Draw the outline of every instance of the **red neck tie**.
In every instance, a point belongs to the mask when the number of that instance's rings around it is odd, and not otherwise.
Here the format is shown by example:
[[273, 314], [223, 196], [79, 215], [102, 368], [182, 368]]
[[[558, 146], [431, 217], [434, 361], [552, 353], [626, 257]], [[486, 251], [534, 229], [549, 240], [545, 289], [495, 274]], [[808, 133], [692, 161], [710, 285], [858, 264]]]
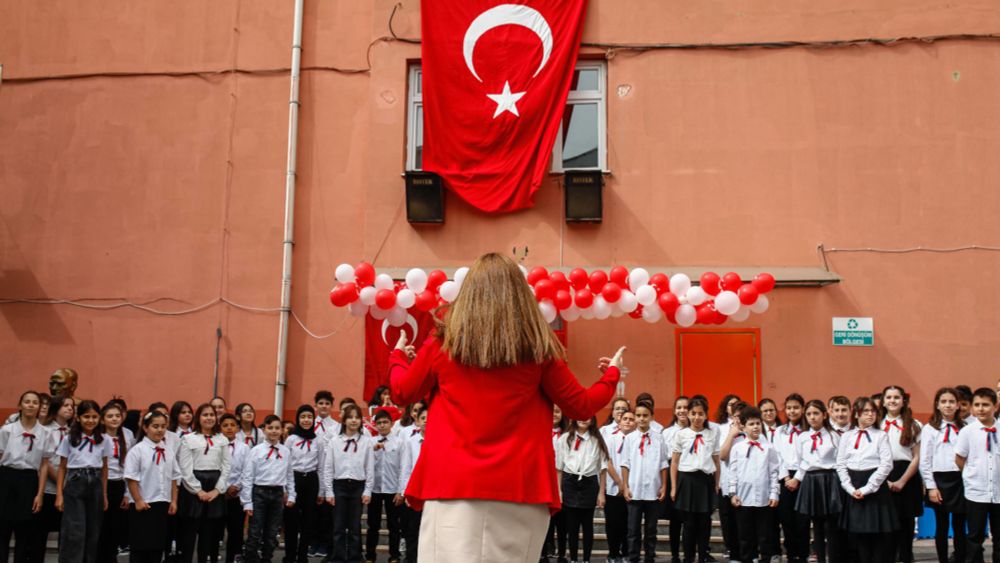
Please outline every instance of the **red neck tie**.
[[699, 450], [699, 446], [704, 444], [704, 437], [700, 434], [696, 434], [696, 436], [688, 453], [693, 453], [697, 454]]
[[997, 440], [996, 435], [996, 427], [983, 427], [983, 431], [987, 432], [986, 439], [986, 447], [987, 451], [992, 452], [992, 443]]
[[231, 456], [235, 451], [235, 442], [231, 442], [228, 444], [231, 450]]
[[644, 433], [640, 440], [640, 455], [644, 455], [644, 448], [647, 443], [651, 445], [651, 439], [648, 433]]
[[790, 424], [789, 439], [789, 444], [792, 444], [797, 436], [802, 433], [802, 430], [797, 427]]
[[624, 438], [623, 438], [617, 450], [617, 453], [621, 454], [624, 444]]
[[214, 443], [211, 436], [207, 435], [204, 436], [206, 444], [203, 454], [203, 455], [207, 455], [209, 452], [211, 447], [214, 447]]
[[253, 445], [253, 439], [251, 435], [247, 435], [244, 439], [246, 445], [250, 446]]
[[583, 440], [581, 436], [576, 436], [574, 448], [574, 451], [578, 451]]
[[112, 437], [114, 448], [112, 457], [117, 458], [119, 457], [119, 439], [118, 437], [114, 437], [113, 439]]
[[749, 457], [753, 447], [757, 447], [759, 449], [763, 452], [764, 451], [762, 446], [759, 442], [755, 441], [749, 441], [748, 444], [749, 444], [746, 457]]
[[64, 438], [68, 428], [64, 426], [60, 426], [58, 429], [60, 433], [60, 439]]
[[811, 453], [817, 452], [818, 445], [822, 445], [823, 441], [821, 432], [816, 432], [811, 435], [812, 442]]
[[275, 455], [276, 459], [282, 459], [282, 457], [280, 453], [280, 451], [276, 446], [272, 445], [271, 445], [268, 453], [266, 457], [269, 461], [273, 453]]
[[558, 428], [554, 428], [553, 431], [553, 438], [558, 437], [561, 433], [559, 429]]
[[89, 452], [93, 452], [93, 447], [96, 442], [93, 438], [86, 436], [82, 436], [80, 445], [78, 448], [79, 451], [83, 451], [84, 448], [89, 446]]
[[32, 451], [36, 436], [32, 433], [24, 432], [21, 436], [29, 441], [29, 446], [27, 451]]
[[884, 431], [889, 432], [891, 427], [895, 427], [896, 429], [901, 431], [902, 429], [896, 420], [890, 420], [886, 419], [885, 422]]
[[953, 430], [956, 434], [959, 433], [959, 429], [954, 425], [948, 422], [946, 425], [945, 435], [943, 441], [945, 443], [950, 443], [950, 435]]
[[301, 449], [305, 448], [307, 452], [311, 452], [311, 445], [312, 441], [310, 440], [305, 440], [305, 439], [295, 444]]
[[618, 434], [620, 432], [620, 428], [616, 428], [612, 433], [612, 435]]
[[319, 430], [324, 430], [325, 432], [325, 428], [324, 425], [322, 421], [318, 421], [314, 427], [314, 431]]
[[866, 430], [859, 430], [857, 434], [855, 445], [855, 449], [858, 449], [861, 441], [862, 436], [866, 438], [869, 443], [871, 443], [871, 439], [869, 435]]
[[181, 437], [183, 437], [187, 435], [188, 434], [192, 433], [191, 431], [187, 430], [182, 430], [179, 435]]
[[350, 438], [352, 439], [347, 440], [343, 449], [344, 452], [347, 452], [349, 447], [353, 445], [355, 454], [358, 450], [357, 441], [355, 438]]
[[165, 458], [165, 449], [161, 447], [155, 447], [154, 456], [155, 465], [159, 465], [161, 461]]
[[420, 433], [420, 429], [416, 428], [414, 428], [411, 433], [411, 436], [414, 436]]

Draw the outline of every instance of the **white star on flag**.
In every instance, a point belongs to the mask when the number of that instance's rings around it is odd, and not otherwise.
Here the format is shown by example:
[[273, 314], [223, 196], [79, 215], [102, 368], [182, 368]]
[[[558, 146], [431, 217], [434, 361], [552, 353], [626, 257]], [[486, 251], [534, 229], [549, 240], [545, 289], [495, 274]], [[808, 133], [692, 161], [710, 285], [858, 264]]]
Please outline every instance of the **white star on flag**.
[[487, 94], [488, 97], [498, 105], [493, 116], [494, 119], [506, 111], [508, 111], [518, 117], [520, 117], [515, 103], [527, 92], [512, 93], [509, 86], [509, 82], [505, 81], [503, 92], [499, 94]]

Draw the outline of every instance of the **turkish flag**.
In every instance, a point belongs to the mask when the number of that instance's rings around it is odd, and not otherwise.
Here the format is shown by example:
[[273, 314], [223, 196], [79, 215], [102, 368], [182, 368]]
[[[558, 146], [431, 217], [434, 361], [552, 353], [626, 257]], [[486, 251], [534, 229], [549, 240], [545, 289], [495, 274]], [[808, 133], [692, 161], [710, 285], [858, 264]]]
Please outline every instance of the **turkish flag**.
[[489, 212], [509, 212], [533, 206], [532, 197], [547, 171], [577, 60], [587, 0], [537, 0], [502, 3], [495, 0], [421, 0], [424, 125], [423, 169], [440, 174], [446, 187], [477, 208]]
[[377, 320], [367, 314], [365, 318], [365, 376], [364, 395], [365, 399], [371, 398], [378, 386], [389, 386], [389, 355], [394, 348], [402, 332], [406, 333], [409, 343], [415, 345], [418, 349], [431, 334], [435, 327], [433, 316], [429, 313], [423, 312], [414, 308], [409, 311], [406, 323], [400, 327], [394, 327], [386, 320]]

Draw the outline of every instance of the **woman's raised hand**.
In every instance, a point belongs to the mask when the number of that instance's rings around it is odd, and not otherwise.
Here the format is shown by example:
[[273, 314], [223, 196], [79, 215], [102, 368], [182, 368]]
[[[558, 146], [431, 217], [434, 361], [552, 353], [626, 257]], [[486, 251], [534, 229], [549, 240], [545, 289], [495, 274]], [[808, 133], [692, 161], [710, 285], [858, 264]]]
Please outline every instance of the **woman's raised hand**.
[[395, 350], [402, 350], [410, 361], [414, 359], [416, 355], [416, 351], [414, 345], [408, 345], [408, 339], [405, 332], [401, 330], [400, 335], [395, 346]]
[[620, 369], [624, 366], [622, 356], [626, 350], [626, 346], [621, 346], [611, 358], [605, 357], [600, 357], [598, 368], [603, 374], [609, 366], [614, 366]]

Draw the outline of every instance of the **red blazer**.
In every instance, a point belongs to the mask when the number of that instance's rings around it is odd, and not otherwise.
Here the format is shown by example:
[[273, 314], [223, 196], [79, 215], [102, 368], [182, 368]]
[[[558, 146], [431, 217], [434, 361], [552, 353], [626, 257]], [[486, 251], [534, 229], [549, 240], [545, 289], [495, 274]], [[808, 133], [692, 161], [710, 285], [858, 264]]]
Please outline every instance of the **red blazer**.
[[422, 347], [411, 366], [402, 351], [394, 350], [390, 357], [390, 383], [393, 399], [402, 404], [410, 404], [433, 393], [423, 447], [405, 493], [412, 507], [420, 511], [425, 500], [450, 499], [477, 499], [548, 505], [553, 513], [561, 507], [551, 434], [553, 402], [561, 407], [564, 416], [573, 419], [589, 419], [612, 399], [619, 376], [618, 368], [609, 367], [602, 378], [588, 389], [581, 386], [563, 361], [484, 370], [458, 364], [449, 358], [436, 338], [430, 338]]

